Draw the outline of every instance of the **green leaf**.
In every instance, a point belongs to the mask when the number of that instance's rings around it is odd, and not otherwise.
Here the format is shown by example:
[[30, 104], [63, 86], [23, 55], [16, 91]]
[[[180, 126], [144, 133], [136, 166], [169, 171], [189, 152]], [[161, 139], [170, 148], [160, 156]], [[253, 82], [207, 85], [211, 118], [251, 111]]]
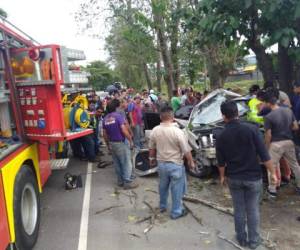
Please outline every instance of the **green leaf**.
[[230, 36], [232, 34], [233, 30], [230, 26], [228, 26], [225, 28], [225, 32], [227, 36]]
[[274, 2], [270, 4], [269, 9], [269, 10], [272, 14], [276, 9], [278, 5], [277, 2]]
[[300, 18], [300, 2], [298, 2], [298, 3], [295, 10], [295, 16], [294, 14], [295, 19], [296, 19]]
[[286, 48], [288, 47], [290, 43], [290, 39], [287, 37], [283, 37], [280, 42], [281, 45]]
[[280, 40], [280, 38], [281, 38], [283, 34], [282, 30], [279, 30], [275, 31], [273, 35], [273, 39], [276, 41]]
[[248, 9], [252, 4], [252, 0], [245, 0], [245, 8]]

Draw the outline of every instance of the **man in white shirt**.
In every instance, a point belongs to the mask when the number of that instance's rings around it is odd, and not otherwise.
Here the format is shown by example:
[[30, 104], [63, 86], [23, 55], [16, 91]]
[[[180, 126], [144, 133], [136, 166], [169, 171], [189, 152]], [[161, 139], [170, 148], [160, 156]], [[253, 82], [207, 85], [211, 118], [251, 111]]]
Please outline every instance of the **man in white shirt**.
[[186, 191], [186, 179], [184, 162], [183, 158], [186, 158], [188, 165], [191, 169], [195, 168], [195, 164], [193, 160], [187, 138], [182, 130], [178, 128], [174, 122], [174, 115], [171, 107], [162, 107], [160, 116], [162, 121], [160, 125], [154, 128], [150, 136], [149, 149], [150, 147], [149, 159], [152, 166], [158, 163], [160, 183], [159, 182], [160, 205], [160, 211], [162, 212], [166, 211], [169, 188], [170, 186], [171, 192], [172, 200], [171, 219], [177, 219], [187, 214], [183, 207], [182, 203], [182, 199]]

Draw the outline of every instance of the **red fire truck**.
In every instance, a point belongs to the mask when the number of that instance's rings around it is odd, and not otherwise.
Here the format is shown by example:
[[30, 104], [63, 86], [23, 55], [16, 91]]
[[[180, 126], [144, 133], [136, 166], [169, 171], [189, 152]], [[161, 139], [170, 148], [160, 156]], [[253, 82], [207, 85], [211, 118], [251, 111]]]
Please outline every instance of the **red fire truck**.
[[12, 24], [0, 18], [0, 250], [9, 249], [32, 249], [37, 239], [40, 219], [40, 194], [44, 185], [51, 173], [51, 165], [56, 165], [54, 146], [58, 141], [71, 140], [92, 133], [92, 130], [88, 129], [71, 132], [66, 129], [64, 122], [61, 92], [65, 84], [81, 83], [88, 80], [82, 72], [73, 72], [69, 70], [68, 62], [85, 59], [84, 52], [76, 50], [71, 50], [58, 45], [47, 45], [43, 46], [39, 44]]

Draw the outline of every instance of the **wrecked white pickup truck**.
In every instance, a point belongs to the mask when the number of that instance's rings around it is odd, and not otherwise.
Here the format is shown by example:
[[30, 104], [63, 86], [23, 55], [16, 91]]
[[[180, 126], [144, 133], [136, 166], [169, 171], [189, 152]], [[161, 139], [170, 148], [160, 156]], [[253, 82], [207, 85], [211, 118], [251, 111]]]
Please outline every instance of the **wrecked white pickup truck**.
[[[242, 96], [236, 93], [222, 89], [218, 89], [210, 93], [206, 98], [193, 108], [188, 120], [176, 119], [176, 121], [183, 130], [188, 138], [189, 143], [193, 150], [192, 151], [197, 168], [194, 172], [189, 171], [190, 174], [200, 178], [208, 176], [212, 173], [213, 167], [217, 165], [215, 144], [217, 135], [223, 129], [224, 125], [220, 109], [222, 102], [229, 100], [233, 100], [238, 104], [239, 116], [243, 119], [246, 115], [249, 109], [247, 104], [249, 99]], [[143, 150], [134, 154], [133, 161], [137, 174], [143, 176], [155, 173], [158, 167], [150, 168], [148, 160], [148, 149], [143, 149]], [[159, 114], [155, 113], [145, 115], [146, 141], [151, 132], [150, 130], [154, 127], [159, 124]]]

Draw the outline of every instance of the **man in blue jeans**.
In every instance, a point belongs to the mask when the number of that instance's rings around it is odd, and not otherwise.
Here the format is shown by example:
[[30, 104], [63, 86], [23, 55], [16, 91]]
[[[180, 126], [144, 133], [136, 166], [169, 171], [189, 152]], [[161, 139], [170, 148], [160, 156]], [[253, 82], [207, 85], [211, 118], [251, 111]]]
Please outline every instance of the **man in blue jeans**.
[[[108, 147], [111, 152], [118, 180], [118, 186], [123, 187], [126, 189], [130, 189], [138, 187], [138, 184], [132, 180], [132, 168], [131, 153], [130, 149], [133, 145], [131, 134], [129, 132], [125, 122], [125, 118], [123, 116], [116, 112], [117, 109], [120, 105], [120, 101], [114, 98], [108, 106], [108, 113], [105, 117], [103, 123], [103, 136]], [[125, 138], [128, 140], [129, 144], [125, 142]]]
[[[241, 246], [249, 245], [250, 249], [255, 249], [261, 244], [260, 231], [260, 217], [259, 204], [262, 187], [262, 171], [258, 159], [258, 155], [265, 166], [270, 172], [272, 182], [277, 182], [275, 171], [269, 155], [258, 129], [255, 125], [240, 122], [238, 119], [238, 111], [237, 104], [233, 101], [227, 101], [221, 104], [221, 112], [226, 125], [224, 129], [217, 138], [216, 146], [220, 177], [221, 184], [224, 185], [226, 175], [233, 202], [235, 227], [236, 235], [237, 240]], [[247, 227], [248, 237], [246, 231], [246, 223]]]
[[163, 107], [161, 111], [160, 117], [162, 121], [160, 125], [154, 128], [150, 136], [150, 140], [149, 145], [150, 149], [149, 156], [150, 163], [152, 166], [158, 163], [160, 183], [159, 181], [160, 207], [160, 211], [165, 212], [167, 208], [167, 204], [169, 189], [171, 189], [172, 202], [171, 217], [173, 219], [177, 219], [187, 214], [183, 207], [182, 203], [182, 199], [186, 191], [186, 178], [183, 157], [186, 157], [188, 164], [191, 169], [195, 167], [188, 141], [182, 130], [178, 128], [174, 122], [174, 117], [172, 107]]

